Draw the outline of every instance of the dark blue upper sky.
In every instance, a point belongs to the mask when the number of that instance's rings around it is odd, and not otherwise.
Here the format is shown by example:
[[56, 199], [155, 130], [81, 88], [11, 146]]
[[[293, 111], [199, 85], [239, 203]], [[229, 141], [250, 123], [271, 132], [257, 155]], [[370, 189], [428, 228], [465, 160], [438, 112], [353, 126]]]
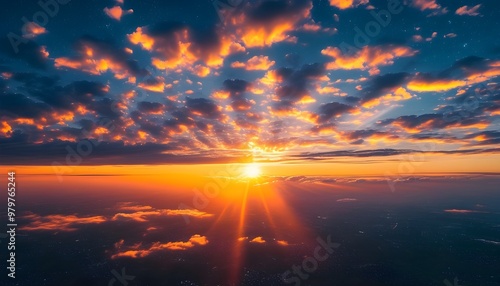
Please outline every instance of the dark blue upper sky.
[[92, 162], [96, 164], [111, 163], [121, 164], [220, 161], [214, 158], [235, 158], [252, 149], [286, 151], [292, 153], [351, 150], [374, 150], [374, 156], [385, 150], [412, 149], [425, 142], [437, 144], [436, 151], [460, 153], [496, 153], [500, 140], [498, 78], [500, 74], [499, 3], [495, 1], [398, 0], [262, 1], [153, 1], [41, 0], [43, 1], [6, 1], [0, 14], [0, 156], [14, 164], [50, 164], [52, 156], [65, 153], [65, 146], [87, 138], [95, 138], [103, 142]]

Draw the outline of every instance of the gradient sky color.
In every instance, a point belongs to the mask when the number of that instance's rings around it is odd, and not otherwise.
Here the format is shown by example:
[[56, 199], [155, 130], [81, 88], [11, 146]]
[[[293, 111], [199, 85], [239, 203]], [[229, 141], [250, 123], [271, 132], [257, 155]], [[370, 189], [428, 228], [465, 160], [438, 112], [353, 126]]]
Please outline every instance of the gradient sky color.
[[[9, 1], [0, 12], [0, 165], [24, 166], [31, 173], [52, 172], [53, 166], [64, 168], [70, 166], [73, 174], [123, 172], [125, 165], [131, 173], [151, 170], [147, 165], [176, 165], [186, 173], [215, 164], [241, 162], [262, 162], [264, 173], [280, 175], [383, 174], [439, 172], [497, 172], [500, 152], [500, 99], [498, 80], [500, 74], [499, 3], [495, 1], [396, 0], [387, 1], [363, 0], [232, 1], [232, 5], [218, 1], [47, 1], [41, 6], [34, 1]], [[413, 170], [404, 167], [410, 161]]]

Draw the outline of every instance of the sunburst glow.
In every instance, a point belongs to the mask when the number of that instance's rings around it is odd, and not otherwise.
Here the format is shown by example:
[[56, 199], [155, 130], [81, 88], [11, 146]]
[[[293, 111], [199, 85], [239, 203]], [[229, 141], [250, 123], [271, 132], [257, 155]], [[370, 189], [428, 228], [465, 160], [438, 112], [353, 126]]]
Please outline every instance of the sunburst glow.
[[243, 172], [243, 176], [249, 178], [255, 178], [260, 176], [261, 174], [261, 170], [259, 165], [254, 163], [252, 163], [245, 166]]

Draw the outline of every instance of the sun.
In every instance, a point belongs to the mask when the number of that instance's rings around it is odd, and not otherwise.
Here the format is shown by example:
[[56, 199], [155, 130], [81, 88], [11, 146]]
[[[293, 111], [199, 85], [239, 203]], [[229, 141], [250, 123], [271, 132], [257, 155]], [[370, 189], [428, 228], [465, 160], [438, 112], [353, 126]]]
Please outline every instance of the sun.
[[261, 174], [260, 166], [258, 164], [252, 163], [246, 165], [243, 170], [243, 176], [249, 178], [255, 178], [260, 176]]

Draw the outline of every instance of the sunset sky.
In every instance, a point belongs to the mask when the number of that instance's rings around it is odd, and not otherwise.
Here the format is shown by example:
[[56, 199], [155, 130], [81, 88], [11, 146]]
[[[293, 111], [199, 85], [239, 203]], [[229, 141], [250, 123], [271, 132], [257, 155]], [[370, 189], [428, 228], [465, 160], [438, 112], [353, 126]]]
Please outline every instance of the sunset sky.
[[498, 81], [500, 74], [499, 2], [495, 1], [398, 0], [386, 1], [364, 0], [230, 1], [231, 5], [216, 1], [123, 1], [61, 1], [45, 10], [34, 1], [13, 1], [3, 4], [0, 46], [0, 165], [15, 165], [29, 173], [60, 173], [69, 174], [158, 173], [164, 170], [205, 174], [212, 164], [258, 162], [264, 174], [287, 175], [372, 175], [461, 172], [498, 172], [500, 133], [500, 99]]

